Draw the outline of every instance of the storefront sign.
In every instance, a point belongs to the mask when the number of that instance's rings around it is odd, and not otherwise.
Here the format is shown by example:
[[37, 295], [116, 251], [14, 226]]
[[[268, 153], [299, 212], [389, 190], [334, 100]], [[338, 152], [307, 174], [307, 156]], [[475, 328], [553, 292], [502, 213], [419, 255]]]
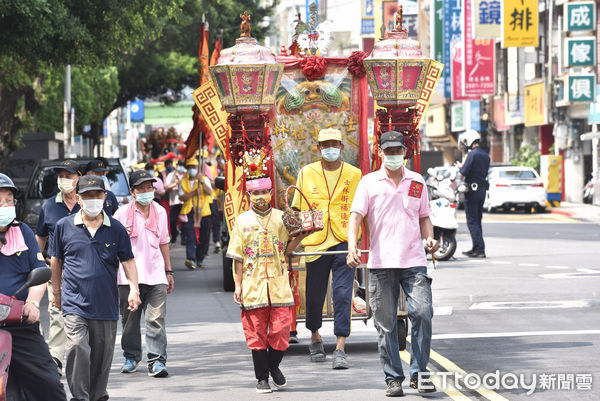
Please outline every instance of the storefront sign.
[[594, 30], [596, 23], [596, 17], [595, 2], [591, 1], [586, 2], [571, 2], [564, 5], [564, 14], [565, 18], [564, 31], [579, 31]]
[[500, 38], [502, 29], [502, 2], [498, 0], [473, 0], [473, 14], [474, 36], [477, 39], [493, 39]]
[[525, 97], [524, 95], [525, 111], [525, 125], [526, 127], [543, 125], [547, 123], [547, 114], [545, 84], [543, 81], [535, 84], [525, 85], [524, 89]]
[[565, 82], [567, 87], [565, 88], [567, 95], [567, 102], [579, 103], [594, 102], [595, 96], [596, 78], [595, 74], [578, 74], [576, 75], [568, 75]]
[[592, 36], [585, 36], [587, 37], [566, 38], [564, 47], [565, 51], [564, 59], [566, 68], [567, 67], [595, 66], [596, 62], [596, 38]]
[[538, 0], [505, 0], [504, 4], [503, 41], [503, 47], [538, 47]]
[[451, 108], [451, 132], [457, 132], [466, 130], [465, 118], [464, 115], [465, 108], [463, 102], [458, 102], [456, 103], [452, 103]]

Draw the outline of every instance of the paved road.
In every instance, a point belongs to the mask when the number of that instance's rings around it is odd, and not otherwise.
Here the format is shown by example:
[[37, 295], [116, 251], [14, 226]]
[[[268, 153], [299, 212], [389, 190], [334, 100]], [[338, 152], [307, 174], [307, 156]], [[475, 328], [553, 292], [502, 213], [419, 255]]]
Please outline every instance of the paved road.
[[[600, 261], [598, 257], [599, 225], [578, 223], [562, 216], [540, 215], [535, 216], [498, 214], [485, 217], [484, 229], [488, 258], [484, 260], [466, 260], [459, 252], [470, 248], [470, 240], [463, 223], [458, 233], [459, 246], [456, 260], [439, 263], [436, 270], [432, 271], [435, 309], [433, 349], [430, 369], [439, 372], [462, 372], [482, 376], [499, 371], [498, 378], [510, 379], [506, 373], [525, 374], [525, 384], [531, 383], [533, 373], [538, 376], [535, 391], [529, 397], [524, 388], [497, 390], [469, 390], [461, 380], [454, 387], [454, 376], [449, 376], [447, 391], [421, 397], [405, 385], [406, 400], [435, 399], [476, 400], [600, 400], [600, 363], [597, 357], [600, 353]], [[347, 348], [353, 367], [346, 371], [333, 371], [328, 363], [312, 364], [307, 359], [309, 332], [300, 325], [301, 344], [292, 346], [283, 361], [282, 369], [288, 378], [289, 386], [286, 390], [268, 395], [256, 395], [250, 352], [246, 348], [240, 322], [240, 313], [230, 294], [222, 292], [220, 259], [212, 254], [204, 271], [188, 271], [183, 266], [183, 247], [173, 247], [176, 287], [168, 304], [169, 378], [161, 379], [148, 377], [144, 369], [128, 375], [118, 373], [123, 358], [117, 344], [109, 388], [111, 400], [246, 400], [263, 399], [300, 400], [384, 400], [384, 381], [377, 354], [375, 332], [371, 322], [354, 321]], [[334, 339], [331, 323], [326, 323], [323, 331], [327, 353], [333, 352]], [[557, 390], [559, 386], [583, 387], [592, 374], [592, 390]], [[539, 387], [545, 379], [551, 390]], [[403, 352], [402, 357], [407, 360], [408, 354]]]

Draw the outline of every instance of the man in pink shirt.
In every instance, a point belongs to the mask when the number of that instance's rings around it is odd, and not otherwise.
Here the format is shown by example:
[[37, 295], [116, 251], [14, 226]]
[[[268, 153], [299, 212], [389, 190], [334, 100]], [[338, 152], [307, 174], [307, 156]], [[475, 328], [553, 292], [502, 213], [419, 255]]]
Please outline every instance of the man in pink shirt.
[[382, 168], [363, 177], [358, 186], [352, 204], [348, 232], [348, 266], [357, 267], [361, 261], [358, 240], [359, 227], [363, 221], [368, 229], [370, 244], [370, 252], [368, 261], [370, 302], [378, 335], [378, 347], [387, 385], [386, 396], [403, 396], [401, 383], [405, 379], [399, 354], [397, 335], [397, 306], [401, 286], [406, 294], [408, 313], [411, 323], [411, 345], [410, 386], [422, 393], [436, 391], [430, 381], [425, 384], [419, 382], [420, 372], [425, 373], [429, 359], [433, 312], [430, 279], [427, 275], [427, 262], [421, 236], [425, 238], [429, 251], [434, 252], [439, 247], [433, 236], [433, 229], [429, 216], [430, 212], [426, 185], [422, 176], [404, 167], [404, 157], [406, 150], [403, 134], [393, 131], [381, 134], [379, 154], [383, 159]]
[[148, 375], [155, 377], [164, 377], [169, 375], [165, 365], [167, 356], [167, 342], [165, 322], [167, 294], [171, 293], [174, 287], [173, 272], [170, 261], [167, 211], [154, 201], [154, 189], [153, 184], [156, 180], [153, 174], [144, 170], [136, 170], [130, 176], [131, 193], [135, 201], [120, 207], [113, 216], [122, 223], [130, 238], [138, 273], [141, 307], [133, 313], [127, 309], [127, 282], [121, 265], [118, 274], [118, 280], [123, 331], [121, 341], [125, 361], [121, 369], [122, 374], [135, 372], [138, 364], [142, 358], [142, 351], [140, 325], [142, 309], [145, 317]]

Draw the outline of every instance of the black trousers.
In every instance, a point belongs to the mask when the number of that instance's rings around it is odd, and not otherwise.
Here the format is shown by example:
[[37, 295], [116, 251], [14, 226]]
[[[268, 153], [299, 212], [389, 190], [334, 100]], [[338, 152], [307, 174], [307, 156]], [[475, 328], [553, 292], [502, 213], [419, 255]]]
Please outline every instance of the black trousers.
[[476, 252], [485, 252], [485, 244], [483, 238], [482, 227], [481, 223], [482, 219], [482, 215], [486, 192], [486, 188], [478, 188], [477, 191], [472, 191], [465, 194], [465, 199], [464, 203], [465, 207], [466, 221], [472, 240], [472, 250]]
[[210, 214], [211, 224], [212, 238], [214, 243], [220, 241], [221, 220], [222, 218], [221, 214], [218, 209], [218, 206], [216, 200], [213, 200], [213, 203], [210, 204], [211, 216]]
[[10, 332], [12, 336], [12, 357], [9, 371], [8, 386], [16, 386], [22, 389], [27, 400], [32, 401], [66, 401], [66, 395], [55, 365], [50, 355], [48, 347], [40, 332], [39, 323], [25, 324], [18, 326], [7, 326], [0, 329]]

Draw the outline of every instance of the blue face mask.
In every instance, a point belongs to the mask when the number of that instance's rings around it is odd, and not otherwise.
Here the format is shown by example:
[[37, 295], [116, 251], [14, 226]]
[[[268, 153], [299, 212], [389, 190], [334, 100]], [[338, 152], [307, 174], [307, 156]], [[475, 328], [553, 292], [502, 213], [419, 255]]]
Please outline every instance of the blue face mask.
[[185, 167], [183, 166], [178, 166], [177, 169], [178, 172], [181, 173], [185, 173], [186, 171]]
[[328, 148], [321, 149], [321, 153], [324, 160], [331, 162], [335, 161], [339, 158], [340, 154], [340, 148], [332, 147]]
[[193, 178], [197, 175], [198, 171], [197, 169], [193, 168], [192, 168], [188, 170], [188, 173], [191, 178]]
[[169, 172], [172, 172], [174, 169], [174, 167], [170, 166], [165, 169]]
[[142, 205], [146, 206], [150, 204], [154, 198], [154, 190], [150, 192], [140, 193], [136, 194], [136, 201]]
[[16, 216], [15, 206], [6, 206], [4, 207], [0, 207], [0, 227], [4, 227], [9, 225], [10, 224], [15, 220]]

